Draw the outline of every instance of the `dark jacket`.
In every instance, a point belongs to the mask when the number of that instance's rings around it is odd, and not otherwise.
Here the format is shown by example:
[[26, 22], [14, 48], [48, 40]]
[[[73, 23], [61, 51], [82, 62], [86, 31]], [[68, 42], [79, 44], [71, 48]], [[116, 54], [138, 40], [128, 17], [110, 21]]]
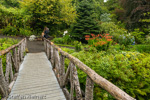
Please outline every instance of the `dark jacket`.
[[49, 32], [49, 28], [47, 28], [44, 32], [44, 36], [45, 38], [49, 38], [49, 34], [48, 36]]

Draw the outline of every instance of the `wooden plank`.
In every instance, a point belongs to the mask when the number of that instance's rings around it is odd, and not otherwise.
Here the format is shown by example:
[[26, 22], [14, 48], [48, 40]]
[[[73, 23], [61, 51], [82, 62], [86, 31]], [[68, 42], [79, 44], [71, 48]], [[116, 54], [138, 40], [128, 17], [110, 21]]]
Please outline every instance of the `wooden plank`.
[[[19, 74], [16, 81], [10, 94], [11, 96], [15, 96], [16, 94], [23, 95], [29, 94], [34, 96], [34, 95], [38, 96], [42, 96], [43, 95], [47, 97], [45, 100], [53, 100], [57, 99], [64, 100], [65, 98], [64, 94], [59, 85], [52, 69], [52, 67], [47, 58], [45, 53], [28, 53], [25, 60], [23, 62], [21, 66], [21, 71], [20, 69]], [[12, 99], [7, 99], [10, 100]], [[15, 100], [14, 98], [13, 100]]]
[[85, 97], [85, 100], [93, 100], [93, 93], [94, 83], [89, 76], [87, 76], [86, 83]]
[[83, 100], [82, 96], [81, 87], [80, 89], [80, 84], [77, 72], [76, 66], [72, 63], [73, 69], [73, 77], [74, 81], [73, 79], [75, 85], [76, 97], [77, 100]]

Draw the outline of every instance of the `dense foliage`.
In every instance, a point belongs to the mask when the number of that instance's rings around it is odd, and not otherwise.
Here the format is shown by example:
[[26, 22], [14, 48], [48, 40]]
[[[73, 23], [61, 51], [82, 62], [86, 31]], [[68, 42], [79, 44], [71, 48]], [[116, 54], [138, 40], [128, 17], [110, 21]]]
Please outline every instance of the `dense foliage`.
[[[97, 52], [97, 50], [93, 48], [90, 48], [89, 51], [84, 51], [76, 52], [70, 51], [67, 49], [62, 49], [68, 51], [74, 56], [80, 59], [81, 61], [94, 70], [100, 75], [113, 83], [133, 97], [139, 100], [148, 100], [150, 97], [150, 85], [149, 87], [150, 81], [150, 64], [149, 59], [150, 61], [150, 55], [148, 54], [144, 54], [134, 51], [136, 52], [126, 51], [116, 51], [115, 49], [111, 49], [106, 52], [106, 51]], [[94, 94], [94, 100], [112, 100], [113, 98], [110, 94], [103, 90], [104, 89], [99, 88], [99, 86], [95, 85]], [[84, 72], [80, 70], [78, 70], [79, 77], [81, 85], [81, 87], [85, 87], [86, 75]], [[65, 63], [69, 63], [68, 61]]]
[[[11, 0], [7, 1], [8, 2], [14, 4], [14, 8], [4, 1], [6, 0], [2, 0], [0, 3], [0, 18], [1, 22], [0, 23], [2, 27], [0, 27], [2, 29], [2, 33], [4, 34], [15, 35], [23, 35], [27, 36], [33, 34], [41, 34], [42, 30], [43, 30], [44, 26], [48, 26], [50, 28], [51, 34], [52, 35], [59, 32], [58, 30], [62, 30], [67, 27], [64, 27], [68, 25], [69, 25], [74, 22], [75, 22], [76, 15], [76, 11], [70, 0], [63, 0], [63, 2], [60, 0], [19, 0], [12, 2], [15, 0]], [[17, 5], [15, 5], [16, 4], [17, 2]]]
[[[49, 27], [50, 31], [50, 35], [54, 37], [53, 42], [58, 44], [69, 45], [74, 45], [70, 48], [75, 48], [75, 50], [66, 48], [62, 49], [70, 53], [74, 56], [78, 58], [84, 63], [94, 70], [100, 75], [110, 81], [129, 94], [138, 100], [149, 100], [150, 96], [150, 43], [150, 4], [149, 0], [108, 0], [105, 2], [102, 0], [0, 0], [0, 34], [11, 35], [29, 36], [33, 34], [35, 35], [39, 35], [42, 33], [44, 26]], [[99, 87], [100, 86], [95, 85], [94, 92], [94, 100], [113, 100], [114, 98], [108, 93], [104, 90]], [[7, 39], [0, 39], [0, 50], [5, 49], [10, 46], [18, 42], [17, 40]], [[82, 88], [84, 90], [85, 84], [86, 74], [78, 69], [79, 76]], [[3, 55], [3, 59], [4, 70], [5, 72], [5, 63], [6, 59]], [[64, 29], [68, 33], [63, 34]], [[66, 59], [66, 66], [68, 62]]]

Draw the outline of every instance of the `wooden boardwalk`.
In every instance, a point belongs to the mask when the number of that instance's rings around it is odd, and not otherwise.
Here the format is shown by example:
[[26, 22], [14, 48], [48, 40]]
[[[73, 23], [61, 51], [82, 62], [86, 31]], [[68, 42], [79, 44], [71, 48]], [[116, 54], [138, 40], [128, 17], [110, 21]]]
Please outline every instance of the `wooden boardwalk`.
[[19, 74], [11, 92], [9, 95], [9, 98], [6, 100], [66, 100], [66, 99], [59, 85], [52, 69], [52, 68], [51, 64], [47, 58], [45, 53], [43, 52], [39, 53], [28, 53], [25, 57], [23, 62], [20, 67], [19, 72]]

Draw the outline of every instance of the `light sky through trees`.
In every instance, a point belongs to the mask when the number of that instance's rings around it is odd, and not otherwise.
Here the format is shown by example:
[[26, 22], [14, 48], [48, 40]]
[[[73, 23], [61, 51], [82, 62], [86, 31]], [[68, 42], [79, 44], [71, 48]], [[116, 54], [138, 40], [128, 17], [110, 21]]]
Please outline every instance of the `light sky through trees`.
[[104, 2], [107, 2], [107, 0], [104, 0]]

